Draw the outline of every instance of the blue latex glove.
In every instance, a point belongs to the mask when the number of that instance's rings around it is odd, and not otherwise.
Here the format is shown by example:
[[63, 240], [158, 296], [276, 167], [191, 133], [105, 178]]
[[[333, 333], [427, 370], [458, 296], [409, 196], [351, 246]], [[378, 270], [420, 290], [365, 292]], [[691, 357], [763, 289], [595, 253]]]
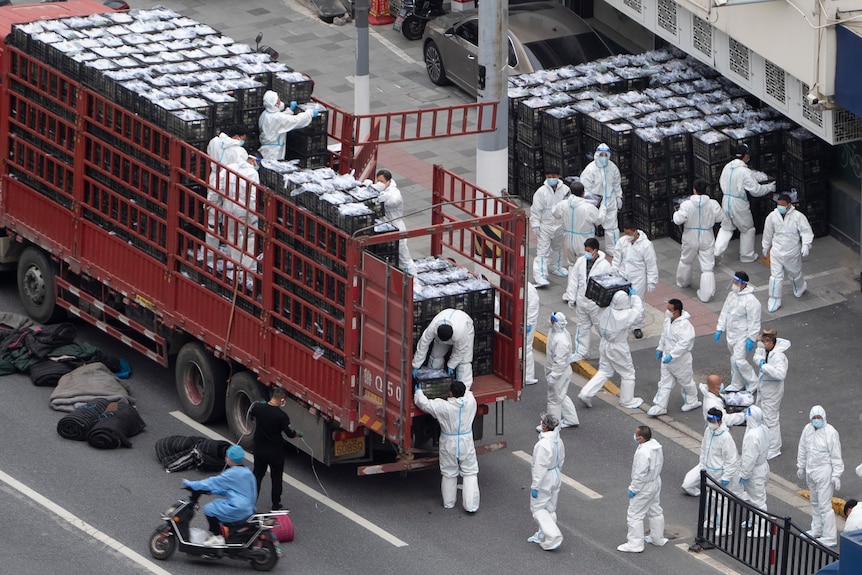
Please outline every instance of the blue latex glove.
[[662, 360], [663, 352], [660, 350], [656, 350], [656, 355], [655, 353], [656, 360], [660, 361]]
[[666, 354], [664, 357], [664, 359], [662, 361], [663, 364], [669, 364], [672, 360], [673, 359], [671, 355], [670, 354]]
[[748, 337], [745, 341], [746, 348], [747, 352], [750, 352], [754, 350], [755, 346], [755, 342], [749, 338]]
[[761, 359], [759, 363], [759, 367], [761, 367], [761, 368], [767, 363], [766, 359]]
[[418, 384], [414, 385], [414, 393], [421, 390], [421, 384], [416, 383]]
[[630, 286], [628, 290], [629, 295], [631, 296], [636, 294], [636, 290], [632, 287], [634, 286]]
[[531, 489], [531, 498], [538, 498], [538, 490], [536, 489]]
[[312, 110], [312, 118], [317, 118], [319, 114], [319, 112], [317, 109], [313, 109], [315, 110]]
[[417, 378], [418, 376], [418, 370], [417, 368], [413, 368], [412, 370], [412, 374], [413, 378]]
[[630, 498], [630, 499], [635, 497], [636, 493], [629, 489], [627, 491], [628, 498]]
[[725, 487], [729, 485], [729, 480], [722, 479], [720, 482], [723, 487]]
[[289, 103], [289, 107], [291, 111], [295, 111], [297, 107], [297, 103], [296, 101], [292, 101]]
[[744, 478], [740, 477], [739, 481], [739, 485], [742, 486], [744, 486], [748, 484], [749, 483], [749, 479]]
[[715, 332], [714, 339], [717, 343], [718, 342], [722, 339], [721, 338], [723, 332], [722, 330], [718, 330]]
[[532, 326], [528, 324], [526, 327], [526, 333], [529, 334], [532, 330]]
[[449, 376], [454, 376], [455, 372], [455, 370], [451, 368], [447, 368], [447, 372]]

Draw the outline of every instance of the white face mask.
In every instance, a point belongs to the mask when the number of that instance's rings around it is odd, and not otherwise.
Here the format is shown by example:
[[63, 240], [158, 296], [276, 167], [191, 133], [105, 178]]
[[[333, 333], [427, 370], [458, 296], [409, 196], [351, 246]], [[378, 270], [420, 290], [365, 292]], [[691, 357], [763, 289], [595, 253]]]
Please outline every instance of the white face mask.
[[711, 431], [715, 431], [720, 427], [720, 423], [712, 422], [708, 422], [708, 426]]
[[672, 320], [673, 318], [673, 314], [671, 311], [665, 310], [665, 317], [668, 319]]
[[735, 293], [739, 293], [741, 288], [741, 287], [739, 284], [735, 283], [733, 285], [732, 283], [731, 290]]
[[639, 443], [637, 434], [633, 434], [633, 439], [636, 444], [638, 444]]
[[278, 111], [282, 111], [285, 109], [285, 105], [284, 102], [280, 102], [277, 107]]

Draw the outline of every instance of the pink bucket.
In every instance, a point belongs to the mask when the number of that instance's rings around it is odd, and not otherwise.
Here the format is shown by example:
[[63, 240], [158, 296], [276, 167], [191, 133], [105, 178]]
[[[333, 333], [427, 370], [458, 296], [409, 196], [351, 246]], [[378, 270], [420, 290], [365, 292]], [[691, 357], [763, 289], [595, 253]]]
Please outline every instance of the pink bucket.
[[277, 515], [272, 518], [275, 523], [271, 530], [273, 534], [279, 542], [290, 542], [294, 540], [294, 527], [290, 518], [286, 513], [281, 515]]

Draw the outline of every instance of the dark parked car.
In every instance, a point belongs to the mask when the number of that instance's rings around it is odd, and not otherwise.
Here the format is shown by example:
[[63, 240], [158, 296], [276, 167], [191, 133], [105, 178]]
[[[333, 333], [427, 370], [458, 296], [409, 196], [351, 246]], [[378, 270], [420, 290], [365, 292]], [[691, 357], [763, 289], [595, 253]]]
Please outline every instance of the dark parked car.
[[[510, 3], [509, 10], [508, 66], [510, 75], [530, 72], [586, 62], [612, 55], [612, 51], [594, 30], [574, 12], [558, 4], [538, 1], [540, 2]], [[452, 13], [429, 22], [424, 32], [423, 52], [427, 73], [433, 83], [439, 85], [454, 83], [474, 96], [477, 92], [479, 25], [478, 10]]]

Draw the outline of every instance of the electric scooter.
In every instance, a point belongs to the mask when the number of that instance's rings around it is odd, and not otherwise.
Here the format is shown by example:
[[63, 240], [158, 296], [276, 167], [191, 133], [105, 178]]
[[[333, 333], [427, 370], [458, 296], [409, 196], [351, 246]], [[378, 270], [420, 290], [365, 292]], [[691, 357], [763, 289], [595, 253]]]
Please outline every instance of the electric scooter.
[[429, 20], [445, 13], [442, 0], [404, 0], [402, 7], [393, 25], [394, 31], [401, 31], [404, 36], [409, 40], [416, 40], [420, 39]]
[[149, 549], [152, 556], [159, 560], [168, 560], [177, 550], [192, 556], [208, 559], [219, 559], [226, 558], [250, 561], [252, 568], [258, 571], [271, 571], [276, 565], [280, 555], [280, 545], [271, 531], [276, 525], [276, 517], [287, 516], [288, 511], [280, 511], [265, 513], [257, 513], [240, 522], [224, 525], [227, 530], [224, 545], [207, 546], [192, 541], [190, 524], [199, 506], [197, 501], [204, 492], [187, 489], [192, 495], [180, 499], [160, 516], [164, 524], [156, 528], [149, 541]]

